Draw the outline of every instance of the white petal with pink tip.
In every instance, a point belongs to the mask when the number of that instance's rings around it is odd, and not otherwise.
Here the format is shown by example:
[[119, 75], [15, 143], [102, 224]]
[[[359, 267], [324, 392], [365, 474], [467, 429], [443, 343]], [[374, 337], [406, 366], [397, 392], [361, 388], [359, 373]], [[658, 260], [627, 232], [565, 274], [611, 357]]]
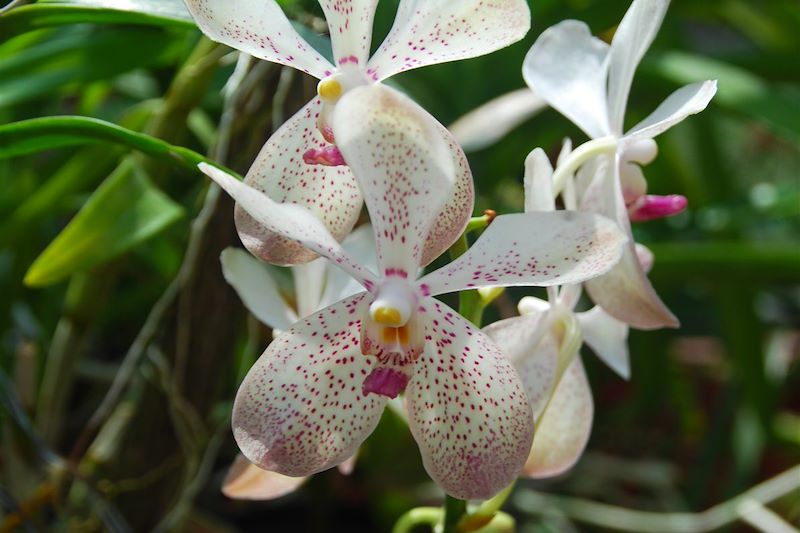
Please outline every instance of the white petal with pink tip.
[[339, 149], [356, 176], [365, 199], [375, 233], [381, 275], [391, 275], [395, 272], [405, 278], [413, 278], [419, 265], [426, 239], [433, 223], [454, 186], [455, 173], [450, 148], [443, 140], [435, 120], [425, 111], [407, 97], [396, 91], [379, 84], [352, 89], [337, 105], [333, 115], [332, 125]]
[[367, 288], [373, 286], [376, 278], [347, 253], [328, 231], [323, 224], [303, 207], [293, 204], [282, 204], [274, 202], [270, 198], [217, 168], [201, 162], [197, 168], [213, 179], [235, 199], [239, 206], [270, 231], [298, 243], [329, 259], [356, 279]]
[[371, 359], [362, 355], [359, 347], [360, 319], [365, 292], [346, 299], [300, 321], [271, 344], [247, 375], [236, 396], [232, 421], [234, 436], [241, 450], [249, 460], [262, 468], [293, 476], [309, 475], [333, 467], [351, 457], [377, 424], [387, 401], [379, 395], [362, 395], [362, 383], [372, 368]]
[[[317, 118], [321, 109], [321, 101], [316, 97], [274, 133], [264, 146], [246, 176], [245, 183], [269, 196], [273, 200], [280, 203], [294, 203], [305, 207], [325, 224], [335, 239], [341, 241], [350, 232], [360, 213], [362, 197], [354, 176], [347, 166], [310, 165], [303, 162], [303, 154], [310, 149], [321, 149], [329, 145], [323, 138], [317, 126]], [[313, 252], [268, 230], [239, 207], [236, 212], [236, 224], [241, 240], [250, 251], [267, 262], [285, 265], [307, 262], [316, 256]]]
[[422, 278], [418, 283], [423, 294], [433, 295], [486, 286], [547, 286], [578, 283], [607, 272], [617, 263], [626, 239], [614, 222], [601, 216], [564, 211], [549, 213], [539, 212], [498, 216], [471, 248], [454, 262]]
[[533, 432], [530, 406], [514, 369], [487, 336], [445, 305], [430, 299], [427, 305], [430, 338], [406, 392], [410, 428], [419, 446], [427, 472], [449, 495], [462, 499], [487, 499], [503, 489], [517, 477], [528, 453]]
[[530, 28], [530, 11], [525, 0], [401, 0], [393, 26], [385, 40], [369, 61], [367, 73], [372, 79], [379, 81], [398, 73], [423, 66], [485, 55], [522, 39]]
[[319, 78], [323, 78], [333, 71], [333, 66], [306, 42], [295, 30], [275, 0], [186, 0], [186, 4], [192, 16], [202, 31], [212, 39], [259, 58], [293, 67]]

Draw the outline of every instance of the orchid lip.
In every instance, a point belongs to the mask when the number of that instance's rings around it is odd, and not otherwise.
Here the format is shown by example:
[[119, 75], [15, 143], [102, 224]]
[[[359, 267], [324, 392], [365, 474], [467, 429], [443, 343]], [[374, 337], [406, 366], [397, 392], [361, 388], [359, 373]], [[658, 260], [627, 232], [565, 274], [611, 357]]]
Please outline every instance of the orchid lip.
[[409, 377], [405, 374], [391, 368], [381, 367], [373, 370], [366, 378], [362, 386], [362, 391], [364, 395], [371, 393], [377, 394], [391, 398], [395, 398], [399, 393], [404, 391], [409, 382]]

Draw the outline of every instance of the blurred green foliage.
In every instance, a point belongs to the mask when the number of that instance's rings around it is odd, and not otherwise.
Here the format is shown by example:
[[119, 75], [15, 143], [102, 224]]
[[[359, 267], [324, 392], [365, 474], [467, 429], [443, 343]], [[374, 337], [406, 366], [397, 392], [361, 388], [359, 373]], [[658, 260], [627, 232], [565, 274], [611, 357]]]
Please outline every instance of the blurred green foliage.
[[[11, 138], [0, 142], [0, 254], [0, 368], [2, 372], [0, 530], [10, 531], [20, 508], [28, 509], [28, 526], [48, 530], [134, 530], [245, 531], [291, 527], [300, 530], [385, 530], [411, 506], [439, 503], [440, 494], [426, 477], [410, 434], [390, 412], [367, 443], [353, 477], [323, 473], [291, 497], [264, 503], [231, 502], [219, 493], [221, 478], [236, 452], [226, 421], [240, 375], [271, 337], [247, 318], [219, 275], [218, 250], [236, 243], [229, 202], [204, 203], [207, 181], [191, 169], [111, 144], [65, 147], [65, 137], [53, 136], [12, 154]], [[631, 125], [648, 114], [665, 96], [684, 83], [719, 78], [719, 93], [707, 110], [659, 137], [660, 157], [645, 170], [652, 193], [687, 195], [691, 209], [678, 217], [636, 226], [636, 237], [656, 252], [653, 283], [683, 324], [680, 330], [632, 333], [633, 379], [624, 383], [591, 358], [586, 358], [596, 402], [594, 433], [585, 458], [568, 476], [547, 482], [523, 482], [508, 506], [523, 531], [569, 530], [569, 513], [532, 506], [524, 491], [532, 489], [589, 498], [623, 507], [669, 512], [704, 509], [800, 462], [800, 68], [800, 5], [794, 0], [674, 0], [662, 30], [636, 76], [629, 106]], [[125, 10], [111, 9], [114, 1], [42, 1], [0, 14], [0, 125], [52, 115], [79, 115], [106, 120], [212, 157], [223, 107], [222, 89], [234, 66], [228, 51], [203, 41], [177, 1], [134, 0]], [[609, 38], [628, 5], [627, 0], [532, 0], [533, 29], [524, 41], [490, 56], [407, 72], [392, 80], [445, 124], [493, 98], [524, 86], [519, 68], [526, 52], [542, 30], [568, 17], [583, 20], [601, 37]], [[522, 210], [522, 162], [537, 145], [555, 155], [564, 136], [580, 143], [582, 134], [553, 110], [547, 110], [515, 129], [498, 144], [469, 155], [479, 194], [475, 212]], [[281, 105], [272, 103], [281, 78], [278, 67], [264, 67], [258, 84], [246, 94], [247, 109], [232, 126], [230, 150], [219, 162], [243, 173], [270, 131], [314, 93], [314, 83], [296, 74]], [[135, 364], [103, 431], [90, 421], [128, 354], [135, 352], [154, 305], [161, 314]], [[309, 36], [318, 32], [321, 9], [311, 0], [281, 2]], [[374, 48], [390, 27], [397, 1], [381, 0], [376, 20]], [[800, 494], [780, 501], [774, 509], [791, 521], [800, 521]], [[531, 292], [514, 290], [499, 299], [491, 317], [509, 315], [516, 297]], [[179, 268], [187, 255], [197, 265], [190, 272]]]

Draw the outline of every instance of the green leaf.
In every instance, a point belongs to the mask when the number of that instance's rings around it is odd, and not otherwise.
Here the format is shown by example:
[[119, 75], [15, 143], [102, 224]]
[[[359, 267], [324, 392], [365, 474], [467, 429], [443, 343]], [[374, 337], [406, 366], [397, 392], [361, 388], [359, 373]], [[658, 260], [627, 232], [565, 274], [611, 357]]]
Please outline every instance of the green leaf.
[[[185, 36], [158, 29], [135, 27], [100, 28], [77, 26], [64, 29], [55, 34], [44, 32], [43, 39], [23, 39], [25, 46], [19, 47], [16, 40], [0, 44], [0, 108], [43, 97], [50, 99], [60, 96], [63, 89], [71, 89], [73, 93], [80, 94], [83, 84], [98, 80], [106, 80], [138, 68], [159, 66], [171, 63], [182, 55]], [[21, 28], [8, 19], [16, 10], [11, 10], [10, 15], [0, 16], [0, 37]]]
[[5, 40], [30, 31], [69, 24], [84, 23], [159, 26], [172, 27], [195, 30], [196, 26], [181, 2], [139, 0], [122, 2], [85, 0], [69, 2], [42, 2], [13, 9], [0, 17], [0, 39]]
[[121, 144], [140, 151], [148, 155], [177, 164], [196, 171], [197, 165], [202, 162], [217, 166], [239, 179], [238, 174], [217, 164], [203, 156], [189, 149], [173, 145], [157, 138], [133, 131], [112, 123], [95, 118], [74, 116], [62, 116], [58, 117], [46, 117], [16, 122], [0, 126], [0, 159], [34, 153], [42, 150], [72, 145], [105, 142]]
[[765, 124], [776, 132], [794, 141], [800, 140], [800, 91], [796, 87], [775, 85], [744, 69], [715, 59], [679, 52], [668, 52], [646, 63], [649, 67], [654, 67], [657, 73], [679, 84], [685, 84], [707, 79], [717, 79], [719, 83], [718, 92], [711, 104], [726, 107], [738, 113], [744, 114]]
[[76, 272], [99, 265], [133, 248], [157, 234], [182, 216], [183, 208], [153, 186], [133, 160], [129, 158], [97, 189], [77, 215], [36, 260], [27, 272], [24, 281], [27, 286], [41, 287], [61, 281]]

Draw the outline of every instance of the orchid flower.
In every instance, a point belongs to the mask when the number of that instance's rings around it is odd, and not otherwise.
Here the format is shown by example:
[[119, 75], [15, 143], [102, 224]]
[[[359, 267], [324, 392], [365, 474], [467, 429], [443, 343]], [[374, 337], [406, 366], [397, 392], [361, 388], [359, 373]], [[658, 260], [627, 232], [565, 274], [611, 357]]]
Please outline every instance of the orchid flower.
[[601, 201], [592, 206], [583, 206], [617, 221], [629, 237], [629, 244], [619, 265], [607, 275], [587, 283], [586, 287], [593, 300], [618, 319], [639, 328], [677, 327], [678, 321], [658, 297], [636, 258], [635, 243], [631, 237], [630, 220], [670, 215], [682, 210], [687, 205], [683, 197], [654, 197], [646, 195], [646, 182], [639, 165], [646, 165], [656, 157], [657, 147], [653, 138], [689, 116], [703, 110], [716, 92], [716, 81], [707, 81], [686, 86], [673, 93], [649, 116], [626, 133], [623, 128], [627, 101], [635, 70], [659, 29], [669, 4], [669, 0], [634, 0], [618, 28], [610, 46], [593, 36], [585, 24], [578, 21], [565, 21], [545, 31], [534, 44], [525, 59], [523, 74], [530, 87], [541, 97], [581, 128], [593, 141], [583, 146], [581, 163], [595, 157], [593, 163], [600, 171], [596, 173]]
[[[274, 267], [262, 263], [244, 250], [229, 247], [221, 255], [222, 268], [225, 279], [236, 291], [249, 311], [261, 322], [273, 329], [273, 335], [286, 330], [300, 318], [305, 317], [361, 290], [360, 285], [323, 258], [291, 268], [294, 290], [291, 298], [296, 305], [290, 305], [282, 293]], [[265, 500], [281, 497], [299, 488], [309, 478], [305, 477], [291, 477], [262, 469], [248, 461], [243, 455], [239, 455], [229, 469], [223, 483], [222, 492], [227, 496], [234, 499]], [[371, 226], [365, 225], [358, 228], [345, 238], [342, 245], [351, 255], [368, 264], [374, 263], [374, 239]], [[356, 455], [338, 465], [340, 472], [347, 475], [353, 470]]]
[[[522, 38], [530, 28], [530, 13], [526, 0], [498, 0], [491, 2], [476, 0], [401, 0], [393, 27], [380, 47], [369, 58], [374, 16], [378, 0], [319, 0], [329, 27], [335, 61], [332, 65], [297, 33], [275, 0], [186, 0], [189, 10], [202, 31], [211, 38], [261, 59], [293, 67], [319, 79], [318, 95], [285, 124], [268, 140], [246, 176], [245, 182], [278, 202], [302, 205], [323, 221], [335, 238], [340, 241], [350, 232], [360, 213], [363, 198], [352, 172], [344, 163], [330, 119], [337, 105], [348, 98], [354, 88], [380, 82], [398, 73], [428, 65], [480, 56], [512, 44]], [[237, 228], [243, 243], [254, 255], [275, 264], [294, 264], [310, 261], [315, 255], [307, 249], [268, 230], [239, 208], [236, 213]], [[434, 231], [454, 237], [460, 234], [468, 220], [474, 192], [471, 176], [467, 171], [461, 173]], [[445, 250], [427, 247], [423, 256], [423, 264], [427, 264]], [[456, 161], [457, 167], [466, 168], [465, 161]], [[461, 151], [452, 149], [453, 158]]]
[[330, 259], [366, 289], [298, 322], [273, 342], [247, 375], [236, 397], [233, 416], [234, 435], [244, 455], [260, 467], [291, 476], [304, 476], [330, 468], [349, 458], [377, 424], [388, 399], [405, 391], [409, 426], [421, 450], [426, 471], [449, 494], [462, 499], [487, 499], [516, 478], [527, 456], [533, 428], [530, 406], [514, 369], [486, 335], [433, 296], [488, 285], [548, 285], [579, 282], [607, 271], [619, 260], [624, 238], [614, 222], [593, 214], [565, 213], [538, 213], [498, 216], [468, 251], [447, 266], [416, 279], [426, 241], [443, 237], [430, 232], [456, 181], [450, 145], [441, 136], [438, 124], [421, 108], [398, 92], [376, 85], [353, 89], [354, 97], [339, 103], [331, 118], [339, 148], [358, 179], [365, 198], [375, 235], [379, 274], [374, 273], [347, 253], [319, 220], [300, 205], [279, 203], [214, 167], [200, 166], [265, 227]]
[[[578, 283], [548, 288], [548, 301], [532, 297], [523, 297], [518, 306], [521, 316], [499, 321], [483, 329], [515, 366], [524, 384], [532, 409], [536, 429], [533, 444], [523, 470], [523, 475], [534, 478], [552, 477], [560, 474], [573, 466], [583, 452], [590, 434], [594, 407], [590, 388], [583, 365], [577, 354], [584, 342], [590, 346], [600, 358], [626, 380], [630, 373], [627, 344], [628, 325], [613, 318], [597, 306], [586, 312], [575, 313], [574, 309], [580, 298], [581, 287]], [[525, 187], [525, 212], [553, 212], [555, 208], [552, 180], [553, 170], [544, 152], [536, 148], [526, 160]], [[572, 187], [567, 187], [564, 194], [565, 207], [574, 209], [575, 199]], [[568, 144], [562, 152], [561, 160], [569, 150]]]

